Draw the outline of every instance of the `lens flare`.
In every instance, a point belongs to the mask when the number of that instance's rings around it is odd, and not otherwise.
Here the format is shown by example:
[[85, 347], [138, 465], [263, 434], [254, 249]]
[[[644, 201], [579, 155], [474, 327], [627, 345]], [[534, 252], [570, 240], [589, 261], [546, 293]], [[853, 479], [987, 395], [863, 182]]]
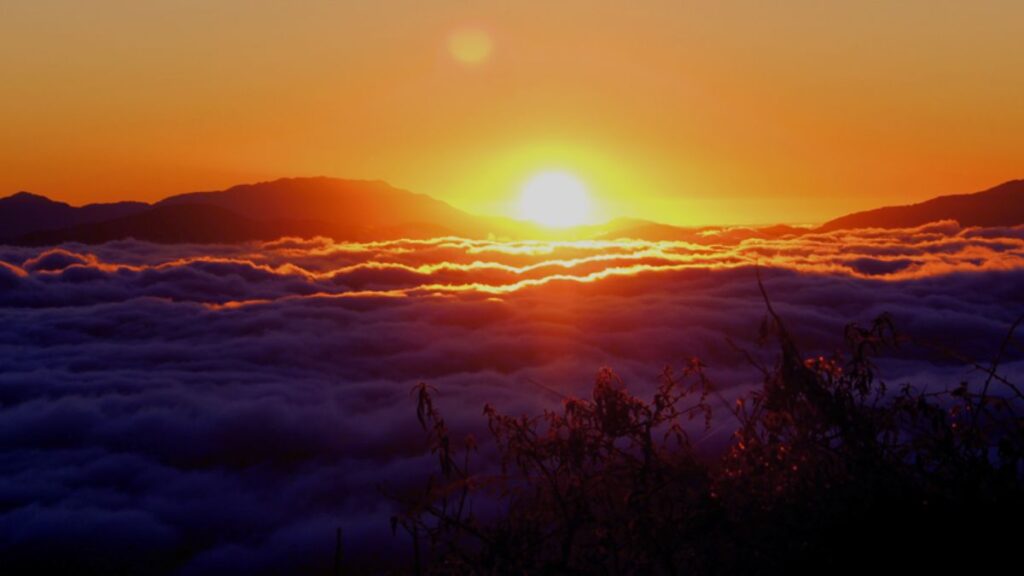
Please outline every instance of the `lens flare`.
[[493, 48], [493, 42], [489, 34], [482, 30], [474, 28], [455, 30], [448, 38], [448, 48], [450, 53], [455, 60], [466, 65], [478, 65], [488, 60]]

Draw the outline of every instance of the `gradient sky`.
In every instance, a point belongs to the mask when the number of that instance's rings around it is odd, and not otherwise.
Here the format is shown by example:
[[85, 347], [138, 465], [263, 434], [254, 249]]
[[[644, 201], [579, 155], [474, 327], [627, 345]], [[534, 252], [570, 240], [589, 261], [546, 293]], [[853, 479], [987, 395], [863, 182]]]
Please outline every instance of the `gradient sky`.
[[1014, 1], [788, 2], [483, 2], [418, 1], [278, 2], [247, 0], [109, 1], [7, 0], [0, 6], [0, 196], [26, 189], [75, 204], [122, 199], [152, 200], [172, 194], [287, 176], [320, 175], [377, 179], [438, 197], [468, 211], [509, 215], [522, 182], [543, 168], [569, 169], [588, 184], [603, 217], [630, 215], [681, 224], [816, 222], [856, 209], [922, 200], [940, 194], [973, 191], [1024, 175], [1024, 3]]

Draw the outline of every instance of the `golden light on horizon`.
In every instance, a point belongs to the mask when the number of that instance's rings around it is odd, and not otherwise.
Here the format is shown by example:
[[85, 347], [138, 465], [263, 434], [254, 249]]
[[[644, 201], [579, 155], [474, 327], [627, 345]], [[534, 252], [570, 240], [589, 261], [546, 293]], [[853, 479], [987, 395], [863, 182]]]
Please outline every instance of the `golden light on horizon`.
[[454, 31], [448, 38], [448, 49], [453, 58], [462, 64], [471, 65], [479, 65], [488, 59], [493, 49], [493, 42], [490, 35], [486, 31], [476, 28], [465, 28]]
[[577, 176], [565, 171], [552, 170], [538, 173], [528, 180], [522, 188], [519, 201], [519, 214], [522, 219], [529, 220], [548, 227], [561, 228], [584, 224], [588, 217], [590, 210], [590, 202], [586, 186]]
[[523, 177], [547, 166], [585, 175], [592, 206], [587, 222], [627, 217], [680, 225], [818, 223], [854, 211], [976, 190], [1019, 176], [1024, 162], [1024, 108], [1017, 103], [1024, 90], [1024, 53], [1016, 43], [1024, 3], [960, 2], [935, 11], [926, 0], [886, 3], [695, 3], [653, 0], [640, 8], [619, 3], [540, 2], [472, 3], [438, 0], [427, 10], [413, 3], [316, 2], [292, 4], [222, 0], [198, 8], [187, 2], [103, 2], [14, 0], [4, 3], [0, 20], [0, 78], [9, 89], [0, 91], [0, 196], [26, 190], [76, 205], [127, 200], [156, 201], [170, 195], [290, 177], [326, 174], [342, 178], [379, 179], [485, 216], [515, 215]]

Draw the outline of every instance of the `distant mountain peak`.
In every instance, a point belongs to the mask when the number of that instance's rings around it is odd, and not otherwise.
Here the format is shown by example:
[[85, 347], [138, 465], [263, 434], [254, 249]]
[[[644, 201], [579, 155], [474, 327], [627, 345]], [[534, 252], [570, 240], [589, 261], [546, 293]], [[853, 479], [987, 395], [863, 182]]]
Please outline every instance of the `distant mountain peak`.
[[903, 228], [914, 227], [940, 220], [955, 220], [962, 226], [1011, 226], [1024, 224], [1024, 180], [1016, 178], [980, 192], [941, 196], [914, 204], [886, 207], [853, 213], [828, 221], [820, 227], [819, 231], [862, 228]]
[[27, 234], [70, 227], [107, 220], [140, 212], [149, 207], [143, 203], [123, 202], [111, 204], [92, 204], [80, 207], [74, 207], [66, 203], [53, 200], [41, 195], [23, 191], [4, 198], [0, 198], [0, 240], [13, 240]]
[[[77, 208], [62, 204], [19, 202], [20, 208], [0, 211], [0, 237], [12, 241], [35, 244], [57, 243], [70, 241], [101, 242], [128, 237], [159, 242], [230, 242], [274, 239], [284, 235], [307, 236], [315, 235], [330, 236], [338, 240], [375, 240], [391, 238], [455, 235], [486, 237], [494, 225], [489, 220], [465, 213], [438, 199], [397, 188], [381, 180], [358, 180], [316, 176], [286, 178], [240, 185], [217, 191], [187, 193], [166, 198], [153, 205], [93, 205]], [[101, 214], [116, 209], [117, 214]]]
[[30, 202], [63, 204], [63, 203], [55, 201], [45, 196], [27, 191], [19, 191], [12, 195], [5, 198], [0, 198], [0, 202]]
[[344, 178], [329, 176], [319, 175], [317, 176], [309, 176], [285, 177], [248, 183], [236, 184], [219, 192], [226, 192], [232, 190], [272, 188], [285, 186], [292, 187], [315, 187], [326, 186], [340, 189], [344, 187], [372, 187], [385, 189], [400, 190], [383, 179], [364, 179]]
[[219, 206], [251, 219], [260, 220], [288, 219], [302, 221], [318, 221], [331, 222], [341, 227], [388, 227], [416, 222], [450, 226], [454, 230], [462, 230], [475, 225], [475, 218], [437, 199], [397, 188], [381, 180], [367, 180], [345, 179], [318, 176], [314, 177], [286, 178], [249, 184], [242, 184], [218, 191], [188, 193], [170, 197], [158, 202], [157, 206], [184, 204], [205, 204]]

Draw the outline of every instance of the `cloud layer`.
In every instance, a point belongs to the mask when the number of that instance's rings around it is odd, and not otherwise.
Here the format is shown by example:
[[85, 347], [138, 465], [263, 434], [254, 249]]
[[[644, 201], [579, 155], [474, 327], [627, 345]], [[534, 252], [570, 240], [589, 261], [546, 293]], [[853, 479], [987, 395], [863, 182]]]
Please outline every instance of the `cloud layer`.
[[[514, 413], [554, 406], [560, 394], [585, 394], [598, 367], [611, 366], [639, 391], [649, 390], [662, 368], [699, 354], [723, 388], [738, 389], [758, 382], [725, 337], [756, 350], [754, 339], [764, 311], [755, 276], [758, 265], [773, 301], [807, 352], [828, 352], [839, 346], [843, 325], [889, 311], [912, 342], [883, 360], [886, 377], [940, 387], [979, 377], [962, 358], [988, 361], [1015, 316], [1024, 310], [1024, 228], [967, 229], [945, 222], [909, 230], [875, 230], [765, 239], [708, 236], [704, 244], [647, 242], [511, 243], [446, 239], [339, 245], [321, 238], [223, 246], [158, 245], [127, 241], [87, 247], [29, 248], [0, 247], [0, 556], [13, 567], [193, 574], [246, 570], [251, 573], [305, 572], [331, 565], [336, 527], [342, 527], [352, 562], [386, 557], [405, 546], [388, 534], [389, 503], [377, 485], [396, 491], [417, 484], [430, 467], [408, 390], [419, 380], [435, 385], [449, 420], [460, 430], [479, 430], [485, 401]], [[1004, 367], [1013, 376], [1024, 371], [1018, 350]]]

